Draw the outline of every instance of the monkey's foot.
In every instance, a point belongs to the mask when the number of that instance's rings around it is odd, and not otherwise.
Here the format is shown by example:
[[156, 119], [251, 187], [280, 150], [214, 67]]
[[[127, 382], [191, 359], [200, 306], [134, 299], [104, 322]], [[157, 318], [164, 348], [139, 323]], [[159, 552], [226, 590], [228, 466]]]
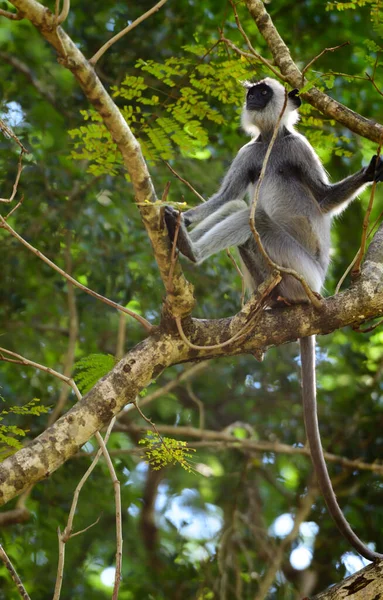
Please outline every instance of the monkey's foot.
[[[172, 207], [170, 206], [166, 206], [164, 212], [165, 221], [171, 242], [173, 242], [178, 228], [178, 233], [176, 245], [179, 251], [193, 262], [198, 262], [193, 251], [192, 244], [185, 226], [182, 215]], [[178, 224], [178, 219], [181, 219], [179, 225]]]

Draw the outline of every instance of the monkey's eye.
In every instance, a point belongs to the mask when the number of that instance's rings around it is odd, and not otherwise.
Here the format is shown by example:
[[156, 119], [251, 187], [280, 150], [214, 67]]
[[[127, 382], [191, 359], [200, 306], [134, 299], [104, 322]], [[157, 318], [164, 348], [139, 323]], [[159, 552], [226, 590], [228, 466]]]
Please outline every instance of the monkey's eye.
[[267, 95], [268, 91], [267, 93], [267, 90], [262, 90], [261, 93], [263, 96]]

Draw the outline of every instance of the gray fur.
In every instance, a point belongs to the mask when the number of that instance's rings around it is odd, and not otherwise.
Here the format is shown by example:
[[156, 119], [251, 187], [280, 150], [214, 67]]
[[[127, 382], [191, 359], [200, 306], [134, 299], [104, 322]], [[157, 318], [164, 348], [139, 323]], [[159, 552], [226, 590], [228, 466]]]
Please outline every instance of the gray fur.
[[[303, 275], [313, 290], [317, 292], [321, 290], [329, 263], [331, 218], [346, 208], [348, 204], [367, 183], [366, 168], [336, 184], [330, 184], [326, 172], [317, 155], [305, 137], [294, 130], [293, 124], [297, 119], [297, 111], [289, 100], [267, 165], [266, 174], [261, 186], [255, 216], [255, 224], [265, 248], [272, 259], [282, 266], [293, 268]], [[257, 249], [249, 224], [250, 208], [246, 209], [245, 198], [250, 206], [273, 130], [283, 105], [284, 88], [277, 82], [268, 78], [263, 81], [275, 92], [269, 104], [262, 111], [249, 111], [244, 105], [242, 121], [247, 130], [260, 132], [257, 137], [241, 149], [234, 160], [219, 189], [208, 201], [184, 213], [178, 243], [180, 251], [187, 246], [186, 256], [199, 263], [213, 254], [230, 246], [238, 246], [241, 257], [253, 280], [253, 289], [265, 278], [265, 267]], [[279, 289], [281, 295], [292, 302], [305, 300], [306, 296], [300, 284], [290, 278], [285, 277]], [[189, 235], [185, 225], [197, 225]]]
[[[381, 177], [382, 160], [377, 160], [374, 168], [363, 169], [335, 184], [331, 184], [318, 156], [305, 137], [295, 131], [293, 125], [298, 118], [296, 106], [289, 98], [269, 160], [260, 191], [255, 216], [255, 224], [270, 258], [282, 266], [292, 268], [302, 274], [314, 291], [319, 292], [322, 287], [329, 263], [331, 218], [342, 211], [368, 182]], [[252, 234], [249, 222], [251, 202], [275, 124], [282, 109], [285, 89], [276, 81], [267, 77], [262, 83], [272, 89], [272, 98], [262, 110], [248, 110], [246, 102], [243, 111], [242, 122], [247, 131], [258, 133], [257, 137], [241, 148], [224, 178], [219, 190], [205, 203], [184, 213], [178, 240], [179, 250], [195, 262], [200, 263], [213, 254], [230, 246], [238, 246], [241, 257], [252, 280], [251, 289], [255, 288], [265, 278], [265, 268]], [[288, 301], [304, 301], [306, 297], [301, 285], [289, 277], [284, 277], [278, 291]], [[168, 226], [176, 214], [168, 208], [166, 218]], [[187, 230], [188, 225], [196, 225], [189, 235]]]

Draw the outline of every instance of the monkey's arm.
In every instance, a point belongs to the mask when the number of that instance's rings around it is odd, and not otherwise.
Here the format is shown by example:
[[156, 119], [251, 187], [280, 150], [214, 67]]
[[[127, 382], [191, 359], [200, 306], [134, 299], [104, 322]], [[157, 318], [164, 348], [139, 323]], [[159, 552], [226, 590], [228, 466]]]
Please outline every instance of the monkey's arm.
[[335, 184], [327, 186], [326, 192], [319, 201], [320, 208], [323, 213], [336, 213], [342, 211], [351, 200], [362, 190], [365, 185], [374, 181], [378, 182], [383, 180], [383, 160], [379, 157], [373, 156], [368, 167], [363, 168], [355, 174], [350, 176]]

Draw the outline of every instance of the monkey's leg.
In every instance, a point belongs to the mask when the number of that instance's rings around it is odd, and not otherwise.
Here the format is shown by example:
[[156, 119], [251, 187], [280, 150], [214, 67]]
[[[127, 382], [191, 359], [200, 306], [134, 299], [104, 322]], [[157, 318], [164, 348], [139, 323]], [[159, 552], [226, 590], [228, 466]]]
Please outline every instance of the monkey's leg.
[[203, 234], [197, 241], [193, 243], [193, 250], [199, 264], [213, 254], [218, 252], [231, 246], [239, 246], [245, 243], [252, 234], [249, 226], [250, 207], [235, 213], [218, 222], [213, 225], [214, 221], [212, 221], [212, 226], [210, 230]]
[[229, 216], [238, 212], [242, 210], [248, 209], [247, 203], [243, 200], [234, 200], [227, 203], [216, 211], [207, 217], [190, 232], [190, 237], [193, 242], [197, 242], [203, 235], [207, 233], [216, 225], [221, 222]]

